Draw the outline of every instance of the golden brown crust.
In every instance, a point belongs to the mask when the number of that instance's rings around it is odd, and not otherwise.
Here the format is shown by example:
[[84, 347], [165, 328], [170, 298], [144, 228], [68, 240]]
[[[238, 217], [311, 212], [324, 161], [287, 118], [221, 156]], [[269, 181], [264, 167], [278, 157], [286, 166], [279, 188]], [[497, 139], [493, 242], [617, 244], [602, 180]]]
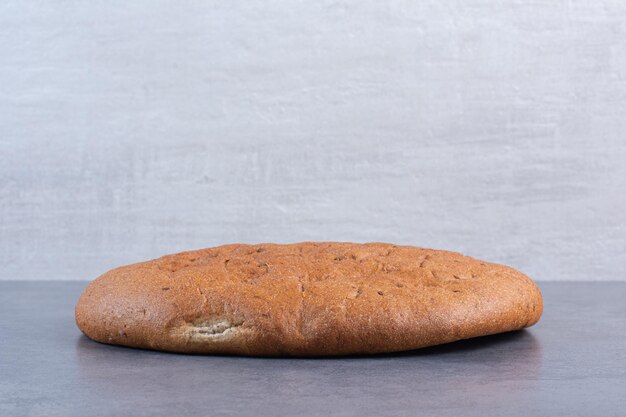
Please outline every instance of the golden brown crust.
[[99, 342], [169, 351], [196, 353], [220, 353], [269, 356], [285, 355], [308, 356], [356, 354], [403, 351], [479, 336], [520, 329], [535, 324], [542, 314], [543, 305], [540, 291], [528, 277], [511, 268], [474, 259], [457, 253], [381, 243], [307, 243], [285, 245], [271, 244], [246, 245], [236, 244], [169, 255], [155, 260], [113, 269], [92, 282], [83, 293], [76, 307], [76, 323], [87, 336]]

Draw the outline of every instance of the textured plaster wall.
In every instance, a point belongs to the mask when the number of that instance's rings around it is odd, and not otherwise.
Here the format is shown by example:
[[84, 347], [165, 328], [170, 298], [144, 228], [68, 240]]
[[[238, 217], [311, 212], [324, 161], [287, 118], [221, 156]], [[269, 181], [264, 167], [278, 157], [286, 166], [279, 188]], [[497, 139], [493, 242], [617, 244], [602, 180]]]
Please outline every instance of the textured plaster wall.
[[49, 2], [6, 0], [0, 6], [0, 279], [92, 279], [109, 268], [181, 250], [237, 242], [324, 240], [381, 241], [449, 249], [516, 267], [539, 280], [626, 280], [626, 1], [321, 1]]

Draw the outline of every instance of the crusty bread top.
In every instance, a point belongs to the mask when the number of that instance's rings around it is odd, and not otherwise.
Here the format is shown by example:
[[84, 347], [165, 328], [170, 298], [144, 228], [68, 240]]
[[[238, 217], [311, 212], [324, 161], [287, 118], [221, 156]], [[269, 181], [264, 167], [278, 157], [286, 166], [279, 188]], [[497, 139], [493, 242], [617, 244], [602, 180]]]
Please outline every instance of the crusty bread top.
[[100, 342], [172, 351], [202, 353], [227, 353], [257, 355], [332, 355], [400, 351], [531, 326], [539, 320], [543, 307], [540, 291], [529, 278], [512, 268], [474, 259], [457, 253], [380, 243], [307, 243], [285, 245], [273, 244], [244, 245], [238, 244], [180, 253], [112, 270], [92, 282], [81, 296], [76, 308], [76, 323], [86, 335]]

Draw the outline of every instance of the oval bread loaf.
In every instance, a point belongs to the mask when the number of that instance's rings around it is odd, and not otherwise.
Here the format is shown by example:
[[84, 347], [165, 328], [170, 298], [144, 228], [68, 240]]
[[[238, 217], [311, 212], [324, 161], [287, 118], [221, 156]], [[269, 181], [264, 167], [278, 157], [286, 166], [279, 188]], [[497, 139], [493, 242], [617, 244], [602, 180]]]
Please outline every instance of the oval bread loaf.
[[93, 281], [82, 294], [76, 307], [76, 321], [81, 331], [91, 339], [105, 343], [175, 352], [269, 356], [307, 356], [365, 354], [409, 350], [474, 337], [520, 329], [536, 324], [542, 313], [543, 305], [540, 291], [528, 277], [509, 267], [485, 262], [452, 252], [380, 243], [300, 243], [288, 244], [229, 245], [165, 256], [155, 260], [113, 269]]

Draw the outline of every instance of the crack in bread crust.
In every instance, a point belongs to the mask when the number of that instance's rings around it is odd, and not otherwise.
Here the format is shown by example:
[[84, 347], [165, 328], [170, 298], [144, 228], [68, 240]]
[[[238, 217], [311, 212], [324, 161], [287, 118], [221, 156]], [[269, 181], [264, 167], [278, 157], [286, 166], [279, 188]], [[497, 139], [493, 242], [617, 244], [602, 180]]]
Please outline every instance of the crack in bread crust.
[[196, 321], [192, 323], [187, 323], [176, 330], [193, 341], [198, 340], [212, 339], [220, 337], [232, 337], [233, 332], [237, 331], [241, 324], [233, 324], [227, 320], [205, 320], [203, 321]]

